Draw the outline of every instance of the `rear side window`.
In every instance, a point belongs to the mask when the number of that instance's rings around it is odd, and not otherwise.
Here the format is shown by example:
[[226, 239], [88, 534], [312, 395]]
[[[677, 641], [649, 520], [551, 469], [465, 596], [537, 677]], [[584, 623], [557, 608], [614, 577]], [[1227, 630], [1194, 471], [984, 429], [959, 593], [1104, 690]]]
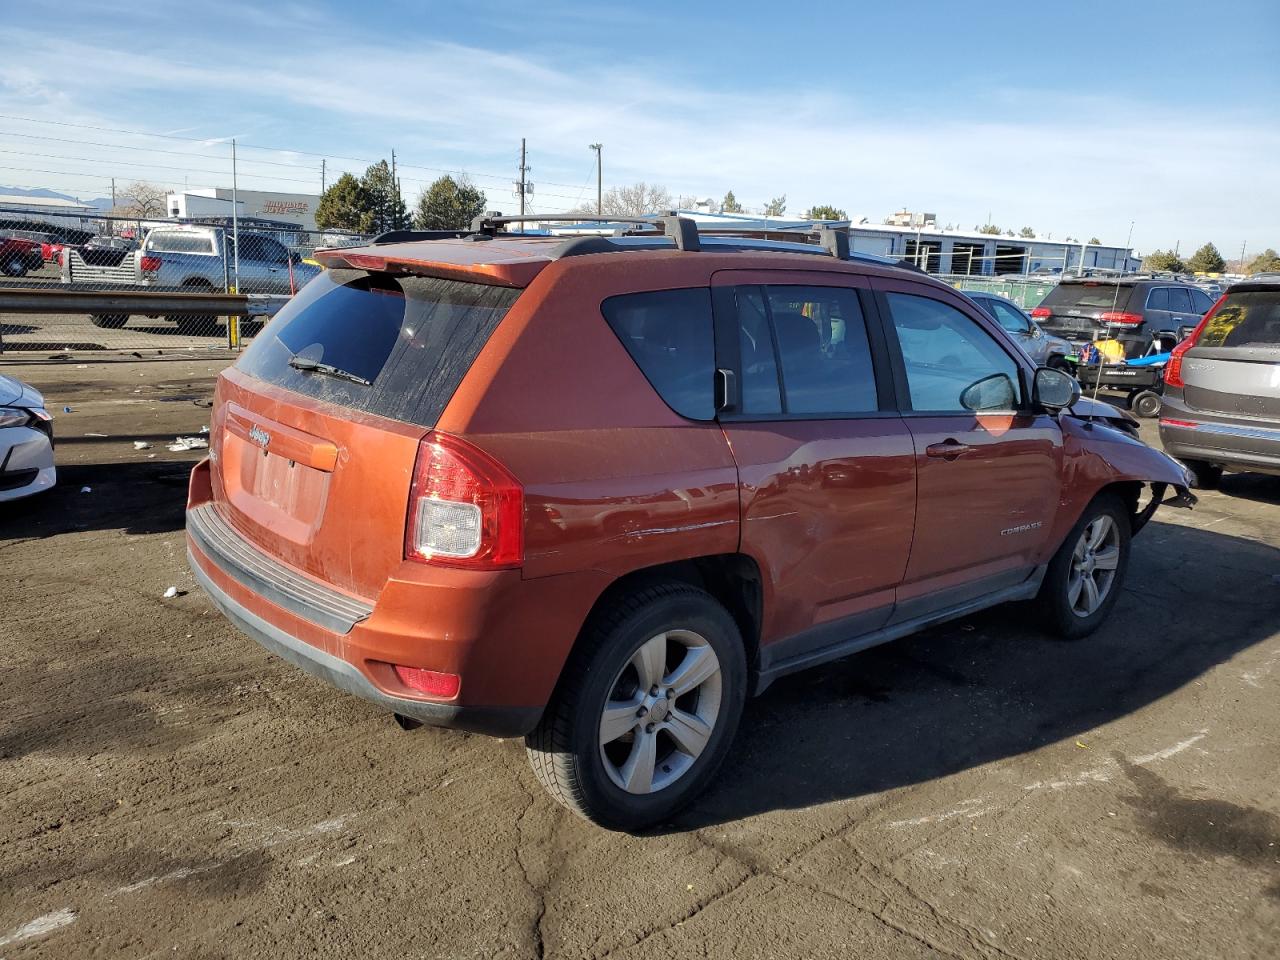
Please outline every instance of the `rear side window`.
[[1118, 310], [1126, 306], [1133, 289], [1132, 285], [1108, 283], [1061, 283], [1049, 292], [1043, 303], [1048, 306], [1055, 306], [1111, 309], [1114, 305]]
[[1150, 291], [1146, 305], [1147, 309], [1152, 310], [1166, 311], [1170, 310], [1169, 288], [1157, 288]]
[[1209, 320], [1196, 343], [1196, 347], [1280, 347], [1280, 291], [1253, 291], [1229, 294], [1217, 313]]
[[602, 314], [650, 383], [671, 409], [685, 417], [698, 420], [714, 419], [714, 347], [710, 291], [706, 287], [636, 293], [607, 298], [602, 305]]
[[866, 328], [856, 291], [852, 289], [829, 287], [771, 286], [766, 289], [781, 368], [786, 412], [792, 414], [850, 414], [874, 412], [878, 409], [877, 391]]
[[211, 254], [215, 252], [212, 238], [204, 234], [163, 232], [155, 231], [147, 239], [147, 246], [149, 250], [155, 252]]
[[[349, 270], [326, 270], [293, 298], [255, 339], [236, 366], [247, 374], [315, 399], [432, 428], [485, 343], [521, 292], [510, 288], [445, 279], [397, 276]], [[294, 355], [326, 364], [366, 381], [368, 385], [288, 365]]]

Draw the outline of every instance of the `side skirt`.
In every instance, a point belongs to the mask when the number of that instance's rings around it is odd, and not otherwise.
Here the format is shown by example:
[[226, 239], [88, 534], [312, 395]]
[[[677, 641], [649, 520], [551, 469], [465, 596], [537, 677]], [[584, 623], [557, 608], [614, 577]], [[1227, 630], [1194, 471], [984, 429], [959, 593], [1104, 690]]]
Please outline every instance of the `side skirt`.
[[916, 618], [895, 623], [869, 633], [848, 635], [833, 641], [833, 634], [846, 633], [852, 625], [844, 621], [825, 624], [783, 641], [788, 655], [779, 658], [773, 651], [780, 643], [771, 644], [760, 649], [760, 664], [753, 690], [754, 695], [762, 694], [773, 681], [788, 674], [843, 658], [869, 648], [895, 640], [934, 625], [961, 617], [1003, 603], [1033, 599], [1038, 592], [1047, 570], [1047, 564], [1035, 568], [1026, 579], [1018, 583]]

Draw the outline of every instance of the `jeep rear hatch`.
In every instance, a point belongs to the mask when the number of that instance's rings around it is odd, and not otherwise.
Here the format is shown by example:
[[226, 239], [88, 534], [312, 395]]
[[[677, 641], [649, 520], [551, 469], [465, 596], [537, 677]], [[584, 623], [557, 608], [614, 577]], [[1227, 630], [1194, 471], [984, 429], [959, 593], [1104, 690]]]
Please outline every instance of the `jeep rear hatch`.
[[390, 572], [403, 560], [404, 524], [419, 441], [434, 425], [480, 351], [521, 292], [513, 287], [436, 277], [412, 276], [333, 268], [314, 280], [258, 335], [238, 363], [220, 377], [214, 421], [213, 472], [214, 500], [228, 524], [267, 554], [355, 596], [374, 598]]

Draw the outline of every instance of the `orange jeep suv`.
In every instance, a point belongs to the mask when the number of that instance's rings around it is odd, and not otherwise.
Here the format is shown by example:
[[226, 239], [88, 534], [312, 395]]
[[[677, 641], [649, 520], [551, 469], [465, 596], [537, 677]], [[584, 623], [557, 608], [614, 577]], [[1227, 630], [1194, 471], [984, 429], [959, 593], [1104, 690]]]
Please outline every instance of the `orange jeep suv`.
[[631, 830], [669, 817], [706, 786], [729, 751], [745, 700], [780, 677], [1000, 602], [1035, 599], [1049, 629], [1069, 638], [1093, 632], [1118, 600], [1132, 538], [1163, 501], [1191, 505], [1184, 468], [1138, 441], [1128, 416], [1080, 398], [1076, 382], [1057, 370], [1037, 369], [1006, 332], [963, 295], [913, 269], [849, 253], [848, 234], [826, 229], [813, 244], [699, 234], [692, 222], [674, 215], [624, 226], [628, 233], [570, 238], [513, 234], [493, 215], [452, 239], [391, 235], [362, 248], [319, 251], [325, 271], [309, 283], [218, 379], [208, 458], [193, 470], [187, 512], [188, 555], [196, 578], [229, 620], [272, 652], [401, 719], [525, 739], [534, 772], [558, 802], [602, 825]]

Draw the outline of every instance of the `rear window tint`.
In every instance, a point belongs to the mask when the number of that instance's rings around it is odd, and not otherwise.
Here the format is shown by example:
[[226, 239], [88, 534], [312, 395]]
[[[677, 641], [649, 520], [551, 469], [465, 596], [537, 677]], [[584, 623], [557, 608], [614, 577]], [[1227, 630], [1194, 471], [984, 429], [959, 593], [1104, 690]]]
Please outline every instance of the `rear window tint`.
[[212, 238], [203, 234], [154, 232], [148, 236], [146, 244], [149, 251], [175, 253], [191, 253], [212, 254], [214, 250]]
[[713, 384], [714, 378], [714, 349], [710, 292], [707, 288], [658, 291], [623, 295], [607, 298], [601, 306], [604, 317], [656, 391], [675, 412], [690, 419], [709, 420], [714, 418]]
[[[236, 366], [247, 374], [319, 400], [432, 428], [481, 349], [521, 291], [510, 288], [445, 279], [393, 276], [349, 270], [324, 271], [285, 306], [252, 343]], [[371, 383], [367, 386], [320, 373], [297, 370], [288, 364], [294, 355], [328, 364]]]
[[1132, 285], [1120, 284], [1062, 283], [1050, 291], [1042, 303], [1047, 306], [1056, 306], [1111, 309], [1113, 305], [1118, 309], [1125, 307], [1133, 289]]
[[1280, 347], [1280, 291], [1254, 291], [1229, 294], [1217, 313], [1209, 320], [1196, 343], [1196, 347]]

